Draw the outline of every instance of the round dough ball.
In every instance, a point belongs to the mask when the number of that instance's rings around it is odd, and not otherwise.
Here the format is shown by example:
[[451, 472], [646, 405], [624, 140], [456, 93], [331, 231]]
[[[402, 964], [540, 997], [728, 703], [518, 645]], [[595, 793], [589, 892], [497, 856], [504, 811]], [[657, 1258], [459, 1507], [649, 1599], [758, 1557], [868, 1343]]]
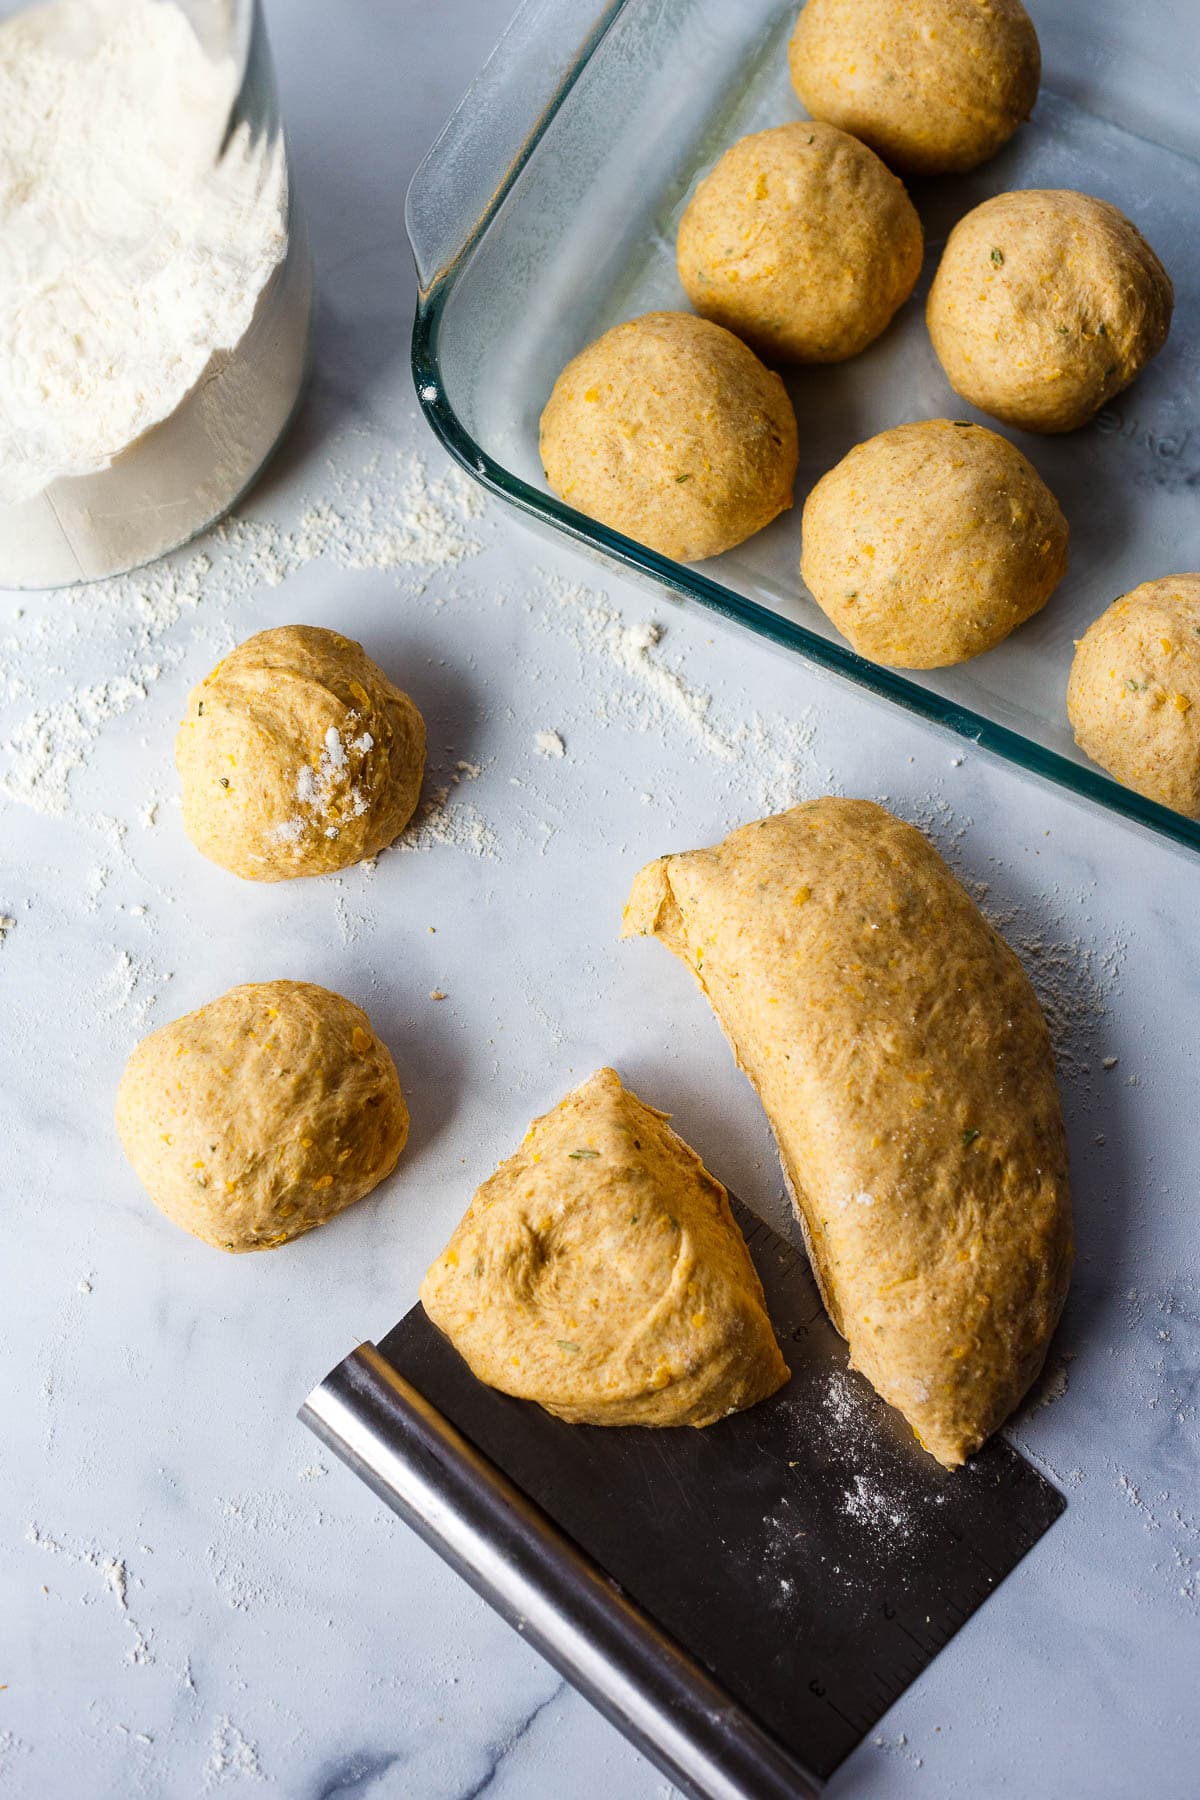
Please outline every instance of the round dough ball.
[[803, 512], [801, 573], [814, 598], [858, 653], [873, 661], [904, 668], [934, 668], [962, 662], [994, 646], [1044, 605], [1066, 570], [1069, 529], [1055, 499], [1030, 463], [1010, 442], [982, 426], [933, 419], [893, 428], [855, 447], [812, 489]]
[[369, 1192], [392, 1171], [408, 1135], [408, 1114], [393, 1061], [362, 1010], [337, 994], [308, 982], [278, 981], [243, 985], [145, 1038], [132, 1053], [118, 1089], [115, 1120], [124, 1151], [153, 1201], [171, 1221], [217, 1248], [237, 1252], [276, 1247], [324, 1222]]
[[799, 16], [788, 50], [792, 83], [808, 111], [862, 139], [896, 169], [921, 175], [970, 170], [997, 151], [1033, 111], [1040, 80], [1040, 49], [1035, 28], [1020, 0], [808, 0]]
[[667, 557], [687, 563], [713, 556], [745, 540], [790, 506], [799, 453], [795, 417], [782, 381], [728, 330], [690, 314], [659, 311], [612, 328], [575, 357], [558, 377], [540, 422], [540, 449], [549, 487], [572, 506]]
[[919, 218], [902, 184], [866, 146], [831, 125], [807, 122], [787, 124], [742, 138], [727, 151], [697, 189], [682, 218], [676, 243], [679, 278], [697, 312], [737, 333], [763, 355], [808, 362], [836, 362], [857, 354], [882, 332], [915, 285], [922, 264], [923, 236]]
[[1148, 580], [1117, 600], [1091, 625], [1077, 646], [1069, 679], [1067, 705], [1076, 740], [1085, 753], [1129, 788], [1191, 818], [1200, 818], [1200, 572]]
[[340, 870], [378, 853], [395, 839], [415, 811], [425, 763], [425, 724], [418, 710], [352, 639], [319, 627], [291, 626], [264, 631], [246, 640], [191, 691], [175, 745], [185, 828], [194, 845], [209, 859], [245, 879], [273, 881]]
[[954, 390], [977, 407], [1012, 425], [1032, 431], [1060, 433], [1082, 426], [1116, 393], [1129, 384], [1166, 343], [1173, 307], [1173, 284], [1156, 255], [1127, 217], [1107, 202], [1068, 190], [1024, 190], [998, 195], [967, 214], [952, 231], [928, 297], [927, 322], [935, 350]]

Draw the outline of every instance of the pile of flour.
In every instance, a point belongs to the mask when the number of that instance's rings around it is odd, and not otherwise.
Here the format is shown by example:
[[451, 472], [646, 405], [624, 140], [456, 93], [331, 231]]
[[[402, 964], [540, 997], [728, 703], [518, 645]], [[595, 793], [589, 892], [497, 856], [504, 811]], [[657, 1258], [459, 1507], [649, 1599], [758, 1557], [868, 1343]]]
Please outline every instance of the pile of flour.
[[[159, 510], [164, 516], [146, 541], [129, 545], [120, 530], [117, 563], [155, 554], [207, 521], [187, 516], [189, 456], [210, 518], [223, 497], [211, 481], [211, 460], [224, 451], [208, 420], [193, 444], [181, 437], [167, 446], [169, 492], [158, 492], [151, 462], [135, 470], [133, 483], [79, 493], [69, 485], [109, 470], [153, 428], [170, 419], [246, 338], [264, 289], [288, 253], [287, 181], [282, 139], [239, 124], [224, 143], [241, 78], [232, 58], [209, 58], [180, 8], [169, 0], [50, 0], [0, 23], [0, 583], [40, 580], [39, 569], [9, 568], [9, 539], [29, 530], [43, 496], [55, 503], [46, 549], [53, 550], [54, 523], [84, 536], [79, 566], [64, 577], [109, 573], [104, 515]], [[225, 458], [239, 484], [252, 473], [244, 453]], [[256, 395], [253, 407], [231, 404], [234, 420], [263, 410]], [[270, 444], [239, 447], [261, 458]]]

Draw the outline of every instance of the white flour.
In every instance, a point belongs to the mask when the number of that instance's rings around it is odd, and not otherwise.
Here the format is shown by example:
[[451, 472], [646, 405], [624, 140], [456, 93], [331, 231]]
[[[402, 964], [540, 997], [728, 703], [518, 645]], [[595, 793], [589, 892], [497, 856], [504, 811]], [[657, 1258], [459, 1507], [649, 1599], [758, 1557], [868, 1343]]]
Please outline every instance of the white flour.
[[[694, 744], [727, 771], [731, 800], [730, 827], [756, 810], [764, 813], [779, 810], [830, 784], [828, 777], [817, 777], [811, 763], [816, 726], [811, 707], [799, 708], [792, 716], [767, 719], [753, 711], [747, 720], [741, 707], [726, 726], [712, 694], [693, 687], [661, 654], [667, 628], [655, 622], [628, 623], [605, 592], [538, 570], [540, 591], [530, 603], [542, 621], [566, 633], [576, 646], [596, 717], [606, 726], [666, 736], [681, 724]], [[601, 665], [602, 679], [596, 683], [594, 664]]]
[[257, 1749], [226, 1714], [216, 1720], [210, 1741], [210, 1751], [204, 1772], [204, 1792], [229, 1780], [247, 1777], [261, 1781], [265, 1779]]
[[846, 1515], [862, 1526], [902, 1538], [910, 1535], [911, 1523], [907, 1511], [882, 1487], [861, 1474], [855, 1474], [844, 1494], [843, 1509]]
[[[0, 23], [0, 581], [38, 586], [108, 572], [178, 543], [231, 501], [267, 451], [295, 396], [261, 391], [264, 358], [251, 358], [234, 385], [224, 357], [246, 341], [261, 295], [288, 251], [286, 173], [281, 139], [239, 125], [221, 151], [240, 79], [234, 61], [206, 55], [180, 7], [157, 0], [52, 0]], [[193, 430], [156, 441], [124, 471], [117, 465], [148, 432], [179, 413], [204, 378], [214, 395], [197, 397]], [[298, 381], [308, 309], [303, 295], [285, 359]], [[219, 389], [220, 420], [210, 416]]]
[[[343, 737], [335, 726], [330, 726], [326, 732], [322, 750], [315, 768], [305, 764], [299, 769], [295, 788], [297, 803], [303, 810], [275, 826], [271, 835], [278, 841], [295, 845], [297, 849], [308, 825], [331, 819], [349, 762], [350, 750], [363, 757], [374, 747], [374, 739], [366, 730], [352, 737]], [[349, 795], [349, 813], [355, 817], [363, 816], [369, 805], [367, 794], [359, 787], [351, 787]], [[324, 834], [332, 839], [338, 835], [338, 825], [330, 823], [324, 826]]]
[[422, 802], [415, 820], [396, 842], [395, 849], [408, 852], [427, 850], [438, 845], [454, 847], [477, 857], [494, 858], [499, 854], [499, 840], [491, 827], [474, 806], [458, 800], [455, 791], [462, 783], [476, 780], [482, 772], [482, 766], [459, 760], [446, 783], [435, 787], [429, 797]]
[[[371, 453], [356, 470], [335, 462], [329, 470], [335, 498], [306, 505], [296, 528], [287, 531], [270, 522], [235, 517], [222, 523], [215, 538], [255, 580], [275, 588], [306, 564], [325, 559], [345, 569], [427, 574], [452, 569], [483, 547], [468, 526], [483, 515], [485, 503], [480, 488], [453, 466], [432, 477], [422, 459], [390, 451]], [[422, 592], [425, 578], [414, 584]]]
[[[340, 567], [391, 572], [404, 586], [420, 591], [433, 572], [452, 570], [482, 548], [471, 528], [483, 507], [479, 490], [455, 469], [430, 479], [422, 458], [388, 447], [385, 451], [353, 434], [331, 445], [329, 478], [336, 502], [304, 505], [294, 528], [241, 517], [228, 520], [197, 550], [179, 554], [129, 576], [73, 588], [63, 599], [63, 609], [28, 619], [18, 616], [11, 633], [0, 639], [0, 658], [11, 703], [51, 690], [69, 646], [83, 652], [71, 661], [111, 671], [103, 681], [60, 682], [57, 697], [9, 720], [0, 697], [0, 794], [50, 817], [81, 816], [73, 791], [110, 723], [143, 704], [156, 684], [185, 658], [194, 680], [235, 642], [228, 614], [263, 586], [275, 586], [313, 561], [330, 560]], [[153, 830], [160, 800], [155, 794], [141, 808], [140, 825]], [[197, 614], [192, 644], [182, 645], [176, 627]], [[87, 822], [100, 826], [103, 816], [92, 812]]]
[[62, 1558], [69, 1563], [90, 1568], [99, 1574], [106, 1590], [112, 1597], [134, 1639], [125, 1656], [126, 1663], [137, 1666], [148, 1666], [155, 1661], [149, 1639], [131, 1615], [128, 1600], [129, 1574], [124, 1559], [106, 1555], [87, 1543], [71, 1546], [32, 1523], [27, 1528], [26, 1541], [44, 1553]]

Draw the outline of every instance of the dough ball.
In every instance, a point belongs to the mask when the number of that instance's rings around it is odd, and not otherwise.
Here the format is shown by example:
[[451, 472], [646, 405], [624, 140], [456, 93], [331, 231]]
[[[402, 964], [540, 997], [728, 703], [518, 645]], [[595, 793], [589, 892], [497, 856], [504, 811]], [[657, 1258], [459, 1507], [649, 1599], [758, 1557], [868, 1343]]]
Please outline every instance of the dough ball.
[[764, 356], [810, 362], [836, 362], [857, 354], [883, 331], [912, 290], [922, 266], [923, 237], [920, 221], [902, 184], [866, 146], [831, 125], [807, 122], [782, 125], [741, 139], [728, 150], [697, 189], [682, 218], [677, 239], [677, 261], [680, 280], [697, 312], [740, 335]]
[[788, 51], [792, 83], [809, 113], [859, 137], [896, 169], [921, 175], [969, 170], [996, 152], [1032, 112], [1040, 82], [1040, 50], [1036, 31], [1020, 0], [808, 0], [799, 16]]
[[246, 640], [191, 691], [176, 743], [185, 828], [194, 845], [209, 859], [245, 879], [273, 881], [343, 869], [378, 853], [394, 840], [415, 811], [425, 764], [425, 726], [419, 711], [352, 639], [319, 627], [291, 626], [264, 631]]
[[541, 419], [540, 448], [547, 481], [556, 494], [581, 511], [667, 557], [687, 563], [713, 556], [743, 541], [791, 506], [798, 455], [796, 421], [783, 382], [728, 330], [689, 314], [659, 311], [612, 328], [575, 357], [558, 378]]
[[803, 512], [801, 574], [817, 602], [861, 656], [896, 667], [931, 668], [962, 662], [994, 646], [1044, 605], [1066, 570], [1069, 529], [1055, 499], [1027, 459], [1006, 439], [981, 426], [945, 420], [932, 420], [895, 427], [855, 447], [812, 489]]
[[1022, 190], [996, 196], [968, 213], [952, 231], [927, 300], [927, 321], [934, 347], [952, 387], [965, 399], [1012, 426], [1057, 434], [1083, 426], [1113, 395], [1129, 384], [1166, 343], [1173, 307], [1173, 287], [1164, 267], [1132, 223], [1107, 202], [1067, 190]]
[[1089, 628], [1077, 645], [1068, 685], [1068, 711], [1078, 744], [1090, 757], [1130, 789], [1192, 818], [1200, 818], [1200, 574], [1188, 573], [1145, 582], [1114, 602]]
[[602, 1069], [531, 1126], [520, 1148], [480, 1187], [446, 1250], [425, 1276], [420, 1298], [429, 1316], [484, 1383], [537, 1403], [570, 1422], [601, 1425], [704, 1426], [773, 1394], [789, 1376], [766, 1313], [762, 1288], [722, 1187], [658, 1113], [625, 1088], [613, 1069]]
[[323, 1223], [370, 1191], [391, 1172], [406, 1141], [409, 1117], [393, 1062], [362, 1010], [337, 994], [308, 982], [278, 981], [243, 985], [145, 1038], [132, 1053], [119, 1086], [115, 1118], [123, 1149], [154, 1203], [175, 1223], [215, 1247], [234, 1252], [273, 1248]]

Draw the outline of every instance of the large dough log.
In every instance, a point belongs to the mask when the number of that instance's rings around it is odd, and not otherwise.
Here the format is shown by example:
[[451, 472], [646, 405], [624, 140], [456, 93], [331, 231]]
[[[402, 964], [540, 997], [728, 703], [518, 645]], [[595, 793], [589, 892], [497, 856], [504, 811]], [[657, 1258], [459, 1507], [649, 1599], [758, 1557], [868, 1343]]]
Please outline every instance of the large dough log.
[[714, 848], [661, 858], [639, 872], [626, 910], [625, 934], [657, 936], [692, 969], [765, 1106], [827, 1308], [849, 1345], [851, 1362], [909, 1421], [922, 1444], [945, 1466], [959, 1465], [1002, 1423], [1038, 1375], [1063, 1304], [1072, 1254], [1066, 1142], [1046, 1023], [1020, 964], [919, 832], [872, 803], [826, 797], [743, 827]]

